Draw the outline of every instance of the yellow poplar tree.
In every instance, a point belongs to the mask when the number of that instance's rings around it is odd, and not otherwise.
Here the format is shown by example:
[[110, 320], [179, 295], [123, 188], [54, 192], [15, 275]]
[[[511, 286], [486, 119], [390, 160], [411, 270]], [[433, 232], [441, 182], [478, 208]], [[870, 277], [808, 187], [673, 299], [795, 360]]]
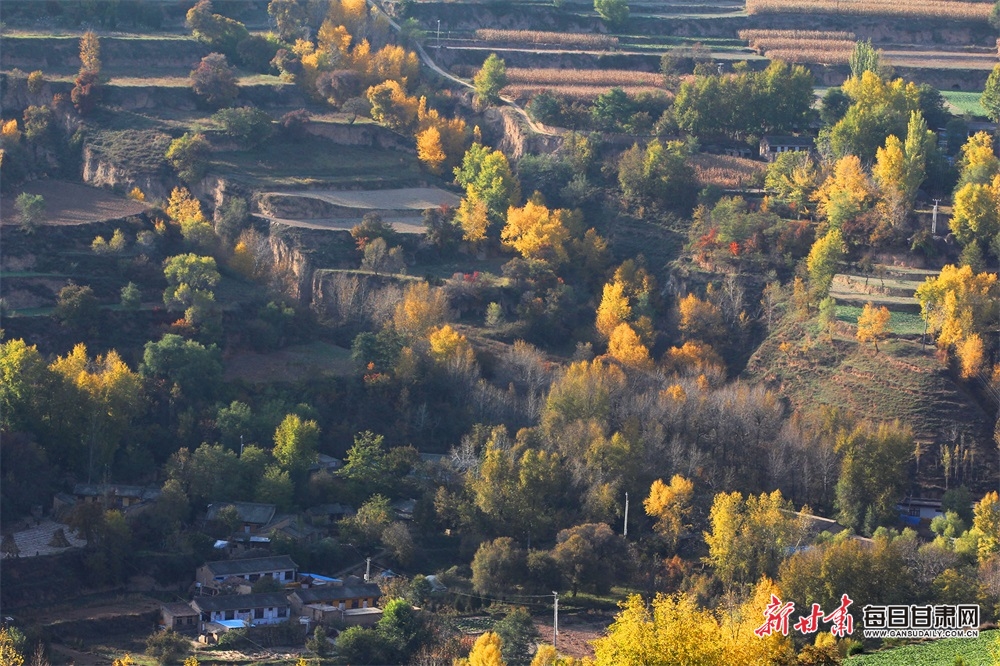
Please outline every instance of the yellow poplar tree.
[[668, 485], [659, 478], [652, 483], [649, 495], [644, 501], [644, 505], [647, 515], [657, 520], [655, 528], [666, 540], [670, 548], [674, 548], [679, 540], [690, 527], [686, 521], [692, 509], [691, 504], [694, 488], [694, 483], [680, 475], [674, 475]]
[[486, 233], [489, 226], [488, 208], [486, 202], [473, 193], [471, 189], [460, 203], [456, 218], [463, 231], [463, 237], [466, 241], [474, 244], [482, 242], [486, 237]]
[[516, 250], [526, 259], [554, 259], [558, 264], [567, 261], [566, 244], [569, 240], [569, 232], [565, 224], [567, 212], [563, 210], [550, 211], [545, 205], [529, 200], [524, 207], [510, 207], [507, 212], [507, 222], [501, 233], [501, 239], [504, 244]]
[[632, 310], [625, 292], [625, 285], [618, 280], [604, 285], [602, 299], [597, 311], [596, 325], [598, 332], [607, 339], [619, 325], [626, 322], [631, 318]]
[[447, 157], [442, 147], [441, 134], [437, 127], [431, 126], [417, 134], [416, 138], [418, 159], [425, 164], [431, 173], [438, 175], [442, 172], [442, 167]]
[[876, 354], [878, 351], [878, 341], [887, 335], [891, 314], [885, 305], [877, 308], [869, 301], [864, 307], [862, 312], [858, 319], [856, 336], [859, 342], [863, 343], [870, 342], [874, 343]]
[[956, 348], [961, 370], [961, 376], [966, 379], [970, 379], [979, 373], [985, 361], [985, 351], [982, 337], [978, 334], [973, 333], [957, 344]]
[[446, 296], [440, 289], [431, 289], [430, 285], [423, 281], [413, 283], [407, 288], [402, 299], [397, 305], [393, 320], [396, 329], [406, 334], [416, 336], [422, 336], [430, 329], [440, 324], [446, 318], [448, 309]]
[[872, 189], [870, 180], [865, 172], [860, 159], [854, 155], [846, 155], [837, 161], [833, 173], [823, 184], [815, 195], [818, 205], [818, 212], [826, 218], [831, 228], [838, 228], [865, 210], [870, 204], [872, 197]]
[[506, 666], [506, 662], [502, 660], [501, 651], [501, 640], [498, 634], [491, 632], [486, 632], [477, 639], [467, 659], [456, 662], [465, 666]]
[[648, 350], [632, 327], [627, 323], [621, 323], [614, 330], [609, 338], [608, 354], [625, 366], [639, 368], [649, 368], [652, 364]]
[[679, 328], [685, 340], [699, 340], [709, 342], [718, 339], [724, 332], [724, 324], [721, 310], [714, 304], [707, 300], [701, 299], [691, 292], [678, 303], [679, 321]]
[[439, 328], [434, 329], [430, 334], [428, 339], [432, 358], [439, 363], [445, 363], [449, 360], [464, 356], [468, 357], [473, 354], [471, 346], [466, 337], [454, 330], [451, 326], [447, 324]]
[[946, 265], [936, 278], [928, 278], [917, 290], [915, 295], [921, 306], [922, 315], [932, 333], [939, 333], [938, 344], [943, 348], [950, 347], [971, 334], [983, 332], [996, 313], [995, 303], [1000, 294], [996, 274], [986, 273], [974, 273], [970, 266]]

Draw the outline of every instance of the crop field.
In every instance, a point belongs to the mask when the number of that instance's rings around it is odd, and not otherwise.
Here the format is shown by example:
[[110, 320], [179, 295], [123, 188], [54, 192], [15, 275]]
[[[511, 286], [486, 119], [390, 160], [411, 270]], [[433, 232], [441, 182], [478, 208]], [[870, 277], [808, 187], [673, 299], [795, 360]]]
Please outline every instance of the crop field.
[[951, 664], [960, 655], [968, 666], [987, 666], [996, 663], [996, 655], [1000, 655], [1000, 632], [993, 630], [981, 632], [977, 639], [958, 638], [944, 639], [926, 643], [911, 645], [864, 655], [857, 655], [849, 658], [843, 663], [848, 666], [937, 666]]
[[[107, 190], [85, 186], [77, 183], [51, 180], [40, 180], [27, 183], [17, 191], [44, 196], [45, 210], [42, 225], [77, 225], [112, 219], [117, 219], [142, 213], [148, 208], [147, 204], [131, 200]], [[0, 211], [0, 218], [4, 225], [17, 223], [17, 217], [14, 206], [14, 196], [5, 196]]]
[[759, 53], [773, 59], [779, 59], [789, 62], [835, 64], [847, 63], [855, 45], [855, 34], [847, 32], [810, 31], [794, 30], [744, 30], [739, 33], [741, 39], [746, 39], [750, 47]]
[[985, 112], [980, 103], [981, 92], [970, 92], [946, 90], [940, 91], [946, 101], [956, 112], [974, 117], [985, 117]]
[[[920, 335], [924, 332], [924, 322], [918, 313], [892, 311], [890, 317], [889, 332], [895, 335], [907, 336]], [[855, 325], [864, 308], [850, 305], [838, 305], [836, 310], [837, 320], [851, 325]]]
[[659, 73], [617, 69], [589, 70], [582, 69], [532, 68], [507, 68], [507, 75], [509, 84], [589, 86], [639, 86], [658, 87], [663, 85], [663, 78]]
[[545, 45], [571, 46], [590, 49], [613, 49], [617, 47], [619, 42], [618, 37], [605, 35], [585, 33], [571, 33], [525, 30], [478, 29], [475, 33], [477, 39], [489, 43], [525, 44], [534, 46]]
[[749, 14], [809, 13], [867, 15], [968, 20], [987, 20], [992, 8], [992, 3], [963, 1], [959, 0], [941, 0], [934, 2], [927, 2], [919, 0], [747, 0], [746, 9]]
[[565, 97], [580, 100], [592, 100], [599, 95], [607, 92], [616, 87], [633, 96], [640, 93], [651, 93], [668, 94], [661, 88], [650, 86], [613, 85], [548, 85], [517, 84], [506, 86], [502, 91], [502, 96], [518, 100], [527, 100], [544, 91]]
[[690, 161], [694, 167], [696, 176], [701, 184], [712, 185], [726, 189], [736, 189], [753, 186], [762, 180], [766, 168], [766, 164], [751, 159], [732, 156], [700, 153], [693, 156]]

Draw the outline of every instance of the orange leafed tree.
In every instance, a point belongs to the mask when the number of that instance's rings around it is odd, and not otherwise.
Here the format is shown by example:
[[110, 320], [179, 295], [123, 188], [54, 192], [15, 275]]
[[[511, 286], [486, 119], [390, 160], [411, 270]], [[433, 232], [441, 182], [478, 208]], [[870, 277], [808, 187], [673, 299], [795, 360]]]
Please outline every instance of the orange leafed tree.
[[608, 354], [625, 366], [640, 368], [648, 368], [652, 366], [649, 351], [633, 328], [628, 323], [621, 323], [613, 331], [609, 339]]
[[565, 223], [568, 213], [563, 210], [549, 210], [544, 204], [528, 201], [524, 207], [510, 207], [507, 212], [507, 222], [501, 233], [501, 239], [504, 244], [516, 250], [527, 259], [543, 259], [560, 263], [567, 261], [566, 245], [569, 240], [569, 232]]
[[430, 172], [438, 176], [442, 171], [442, 166], [447, 157], [442, 147], [441, 136], [440, 132], [437, 127], [431, 126], [416, 135], [418, 159], [425, 164]]

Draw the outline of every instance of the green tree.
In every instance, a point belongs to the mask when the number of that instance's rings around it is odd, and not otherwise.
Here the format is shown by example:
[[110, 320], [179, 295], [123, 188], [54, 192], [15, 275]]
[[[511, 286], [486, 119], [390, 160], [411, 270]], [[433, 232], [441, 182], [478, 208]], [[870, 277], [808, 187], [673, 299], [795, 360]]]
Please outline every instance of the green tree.
[[477, 103], [483, 106], [492, 106], [500, 103], [500, 92], [507, 84], [507, 76], [505, 62], [495, 54], [491, 53], [484, 62], [481, 68], [472, 79]]
[[[313, 632], [313, 636], [306, 641], [306, 648], [321, 658], [328, 656], [330, 652], [331, 648], [326, 632], [322, 626], [317, 626]], [[276, 2], [281, 0], [272, 0], [272, 7]]]
[[248, 107], [220, 109], [210, 119], [221, 126], [224, 134], [234, 140], [244, 149], [255, 149], [267, 141], [273, 133], [273, 119], [269, 114], [258, 108], [246, 106]]
[[242, 23], [221, 15], [212, 13], [212, 5], [211, 0], [199, 0], [186, 14], [186, 26], [192, 30], [193, 36], [213, 49], [231, 56], [235, 56], [238, 44], [249, 37], [249, 33]]
[[75, 330], [90, 332], [96, 329], [100, 313], [98, 301], [91, 287], [87, 285], [80, 285], [70, 282], [59, 291], [57, 303], [53, 316], [64, 325]]
[[18, 214], [18, 220], [22, 230], [28, 233], [32, 233], [40, 222], [44, 219], [45, 205], [45, 201], [43, 196], [26, 193], [22, 193], [15, 199], [15, 204]]
[[625, 559], [626, 549], [624, 539], [604, 523], [587, 523], [559, 531], [552, 555], [564, 577], [570, 584], [571, 593], [575, 596], [580, 588], [588, 588], [600, 593], [606, 593], [622, 573], [621, 567]]
[[215, 299], [213, 289], [221, 279], [214, 258], [190, 253], [171, 257], [165, 262], [164, 273], [168, 285], [163, 295], [164, 302], [170, 310], [184, 309], [186, 319], [195, 325], [203, 321], [215, 311]]
[[980, 104], [984, 109], [988, 117], [995, 122], [1000, 122], [1000, 63], [993, 68], [993, 70], [987, 80], [984, 91], [980, 98]]
[[516, 581], [522, 580], [526, 569], [526, 553], [511, 537], [503, 537], [480, 544], [471, 564], [473, 586], [478, 593], [501, 598], [511, 591]]
[[274, 435], [274, 447], [272, 452], [275, 458], [282, 467], [297, 474], [303, 473], [308, 466], [315, 462], [317, 446], [320, 432], [318, 424], [312, 420], [304, 420], [296, 414], [288, 414], [277, 429]]
[[595, 99], [591, 109], [591, 116], [599, 128], [610, 131], [616, 130], [631, 117], [635, 110], [632, 102], [621, 88], [616, 87], [607, 92], [599, 94]]
[[276, 21], [279, 39], [292, 44], [296, 38], [300, 37], [306, 25], [308, 18], [305, 7], [297, 0], [271, 0], [267, 7], [268, 14]]
[[412, 663], [412, 658], [422, 646], [430, 640], [431, 634], [424, 616], [416, 611], [411, 604], [402, 599], [393, 599], [384, 606], [382, 616], [375, 628], [379, 635], [384, 639], [392, 657], [386, 661], [393, 663]]
[[294, 484], [288, 470], [284, 470], [277, 466], [272, 465], [267, 467], [257, 485], [253, 499], [258, 502], [274, 504], [282, 511], [289, 511], [293, 505]]
[[839, 523], [870, 534], [879, 526], [895, 519], [895, 504], [906, 488], [907, 465], [914, 449], [913, 433], [897, 423], [876, 425], [862, 423], [849, 430], [845, 428], [836, 438], [835, 449], [841, 457], [841, 469], [836, 489], [836, 503]]
[[141, 305], [141, 291], [135, 283], [130, 281], [120, 291], [120, 304], [123, 310], [127, 312], [137, 312]]
[[388, 470], [388, 463], [384, 446], [384, 437], [367, 430], [355, 436], [353, 445], [346, 454], [344, 467], [339, 471], [338, 475], [349, 480], [355, 487], [355, 491], [358, 496], [367, 497], [385, 487], [388, 482], [386, 477]]
[[594, 9], [604, 21], [613, 27], [621, 27], [629, 17], [629, 7], [626, 0], [594, 0]]
[[745, 498], [738, 492], [716, 494], [709, 517], [710, 531], [703, 533], [709, 549], [707, 561], [714, 566], [716, 574], [725, 583], [750, 583], [764, 576], [774, 577], [788, 549], [798, 546], [803, 535], [801, 526], [790, 514], [792, 505], [777, 490], [770, 494], [763, 493], [759, 496], [749, 495]]
[[619, 162], [618, 177], [624, 199], [631, 204], [639, 206], [651, 205], [685, 213], [691, 210], [696, 198], [696, 182], [693, 168], [687, 163], [688, 149], [682, 142], [672, 141], [665, 145], [655, 138], [644, 149], [635, 144], [623, 154]]
[[166, 158], [176, 170], [180, 178], [187, 183], [193, 184], [201, 180], [208, 168], [208, 157], [211, 147], [204, 135], [200, 133], [193, 134], [189, 132], [172, 141], [165, 155]]
[[871, 72], [877, 75], [880, 75], [880, 52], [874, 48], [870, 39], [869, 40], [856, 42], [849, 60], [852, 77], [860, 78], [866, 72]]
[[182, 395], [195, 400], [212, 395], [222, 376], [221, 354], [215, 345], [207, 347], [194, 340], [187, 340], [177, 334], [166, 334], [159, 342], [146, 342], [140, 371], [144, 376], [166, 380]]
[[[455, 168], [456, 182], [467, 189], [465, 201], [480, 202], [484, 205], [492, 238], [498, 236], [500, 227], [505, 220], [508, 208], [517, 204], [520, 199], [520, 184], [513, 172], [505, 155], [498, 150], [491, 150], [481, 144], [476, 143], [469, 148], [464, 157], [462, 165]], [[460, 220], [464, 228], [466, 222]], [[464, 215], [460, 209], [459, 216]]]
[[531, 650], [539, 636], [539, 632], [527, 610], [522, 607], [514, 607], [509, 610], [502, 619], [493, 626], [493, 631], [501, 638], [501, 651], [503, 660], [511, 666], [522, 666], [531, 662]]
[[837, 229], [833, 229], [824, 236], [816, 241], [810, 251], [807, 261], [807, 267], [809, 274], [811, 296], [816, 302], [826, 297], [845, 251], [842, 233]]
[[341, 530], [352, 538], [360, 548], [367, 550], [374, 550], [382, 538], [384, 532], [393, 523], [393, 513], [389, 499], [381, 494], [375, 494], [362, 504], [355, 515], [341, 522]]

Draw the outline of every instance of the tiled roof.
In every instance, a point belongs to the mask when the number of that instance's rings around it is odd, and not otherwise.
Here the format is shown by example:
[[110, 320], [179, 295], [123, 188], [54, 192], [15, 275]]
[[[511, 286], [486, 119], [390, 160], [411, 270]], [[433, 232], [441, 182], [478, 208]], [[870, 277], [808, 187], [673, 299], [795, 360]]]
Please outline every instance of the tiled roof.
[[297, 569], [297, 564], [287, 555], [269, 557], [226, 560], [209, 562], [205, 564], [214, 576], [227, 576], [248, 574], [260, 572], [282, 571]]
[[363, 584], [359, 585], [332, 585], [296, 590], [292, 593], [304, 604], [320, 603], [343, 599], [377, 598], [381, 596], [381, 591], [378, 585], [372, 584]]
[[276, 509], [275, 505], [271, 504], [267, 504], [244, 502], [217, 502], [209, 505], [207, 511], [206, 518], [209, 520], [215, 520], [222, 509], [229, 506], [235, 507], [241, 520], [246, 523], [265, 525], [273, 519]]
[[191, 604], [200, 612], [236, 610], [257, 608], [286, 607], [290, 604], [284, 594], [269, 593], [266, 594], [230, 595], [208, 596], [200, 596], [195, 598]]

